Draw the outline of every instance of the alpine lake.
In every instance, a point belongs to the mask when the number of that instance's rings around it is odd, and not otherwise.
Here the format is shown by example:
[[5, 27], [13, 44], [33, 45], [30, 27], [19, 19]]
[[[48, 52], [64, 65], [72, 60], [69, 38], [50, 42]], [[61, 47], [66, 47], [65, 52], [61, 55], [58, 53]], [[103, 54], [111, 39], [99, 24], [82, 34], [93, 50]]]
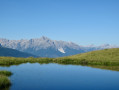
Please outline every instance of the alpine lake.
[[35, 63], [25, 63], [18, 65], [4, 66], [0, 66], [0, 70], [7, 70], [13, 73], [9, 78], [12, 84], [9, 88], [5, 88], [4, 90], [119, 90], [119, 66], [115, 67], [117, 66], [112, 67], [110, 66], [85, 66], [79, 65], [65, 64], [49, 63], [45, 64]]

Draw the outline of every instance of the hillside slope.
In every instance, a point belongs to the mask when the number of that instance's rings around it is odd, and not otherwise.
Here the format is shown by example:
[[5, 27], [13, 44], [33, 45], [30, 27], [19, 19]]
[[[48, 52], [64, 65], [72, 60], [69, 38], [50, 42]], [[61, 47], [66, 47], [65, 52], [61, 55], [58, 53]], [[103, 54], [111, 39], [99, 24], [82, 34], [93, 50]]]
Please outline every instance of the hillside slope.
[[26, 53], [16, 50], [8, 48], [2, 47], [0, 45], [0, 56], [4, 56], [15, 57], [37, 57], [34, 55]]
[[119, 60], [119, 48], [114, 48], [112, 49], [107, 49], [94, 51], [86, 53], [75, 55], [67, 57], [70, 58], [77, 59], [81, 59], [94, 60], [110, 60], [108, 61], [112, 60], [110, 61]]
[[107, 49], [94, 51], [86, 53], [79, 54], [71, 56], [59, 58], [56, 59], [57, 62], [61, 61], [59, 62], [72, 63], [88, 64], [93, 64], [97, 65], [95, 64], [100, 65], [119, 65], [119, 48], [113, 48], [111, 49]]

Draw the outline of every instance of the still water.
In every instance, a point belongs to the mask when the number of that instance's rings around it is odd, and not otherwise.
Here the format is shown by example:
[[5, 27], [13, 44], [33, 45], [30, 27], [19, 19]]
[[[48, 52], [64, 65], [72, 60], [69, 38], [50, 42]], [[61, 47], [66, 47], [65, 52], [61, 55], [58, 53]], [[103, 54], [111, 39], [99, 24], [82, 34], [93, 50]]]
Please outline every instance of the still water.
[[11, 83], [12, 81], [12, 85], [10, 88], [10, 90], [119, 90], [119, 72], [117, 71], [106, 70], [94, 68], [89, 67], [85, 66], [75, 65], [68, 65], [50, 64], [43, 64], [33, 63], [35, 64], [25, 63], [27, 64], [22, 64], [17, 66], [15, 65], [8, 67], [0, 67], [0, 70], [8, 70], [12, 72], [14, 74], [10, 77]]

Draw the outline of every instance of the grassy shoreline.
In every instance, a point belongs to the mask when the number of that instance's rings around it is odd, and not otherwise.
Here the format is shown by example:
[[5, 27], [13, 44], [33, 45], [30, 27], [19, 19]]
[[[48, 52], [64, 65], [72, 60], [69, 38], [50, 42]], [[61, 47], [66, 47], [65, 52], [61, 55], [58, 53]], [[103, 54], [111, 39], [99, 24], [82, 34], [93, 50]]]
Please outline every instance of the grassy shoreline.
[[56, 58], [35, 58], [31, 57], [27, 58], [23, 58], [7, 57], [0, 57], [0, 65], [16, 65], [29, 62], [30, 63], [55, 63], [64, 64], [62, 63], [67, 64], [74, 64], [89, 65], [106, 65], [119, 66], [119, 48], [115, 48], [111, 49], [107, 49], [95, 51], [90, 52], [76, 55], [64, 57]]
[[0, 72], [0, 89], [5, 89], [10, 88], [8, 87], [12, 84], [11, 83], [8, 77], [12, 75], [13, 74], [9, 71], [5, 71], [3, 70], [1, 71]]

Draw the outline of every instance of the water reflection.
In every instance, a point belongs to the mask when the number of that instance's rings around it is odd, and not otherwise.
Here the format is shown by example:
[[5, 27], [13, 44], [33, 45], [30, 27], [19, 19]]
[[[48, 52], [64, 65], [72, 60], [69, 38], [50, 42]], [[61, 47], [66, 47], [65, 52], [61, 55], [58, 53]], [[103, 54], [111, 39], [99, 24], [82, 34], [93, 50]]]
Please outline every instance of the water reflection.
[[[87, 66], [95, 68], [106, 69], [106, 70], [119, 71], [119, 66], [115, 66], [105, 65], [106, 66], [102, 65], [88, 65], [82, 64], [84, 65], [77, 63], [70, 63], [72, 62], [68, 63], [64, 62], [66, 63], [58, 63], [56, 64], [65, 65], [74, 65]], [[49, 64], [51, 62], [38, 62], [40, 65], [45, 64]], [[9, 67], [14, 65], [0, 65], [0, 67]], [[15, 66], [19, 66], [21, 64], [15, 64]], [[31, 62], [31, 64], [32, 64], [32, 63]]]

